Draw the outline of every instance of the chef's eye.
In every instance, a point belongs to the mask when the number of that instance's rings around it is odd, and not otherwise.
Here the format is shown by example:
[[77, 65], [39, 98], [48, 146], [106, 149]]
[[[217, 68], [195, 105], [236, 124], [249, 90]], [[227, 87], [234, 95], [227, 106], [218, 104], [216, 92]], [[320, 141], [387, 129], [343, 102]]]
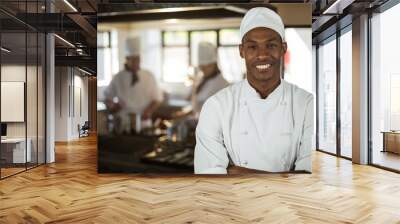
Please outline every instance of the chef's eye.
[[267, 43], [267, 48], [270, 49], [275, 49], [277, 46], [277, 44], [273, 43], [269, 43], [268, 45]]
[[247, 48], [251, 50], [257, 49], [256, 48], [256, 46], [254, 45], [248, 45]]

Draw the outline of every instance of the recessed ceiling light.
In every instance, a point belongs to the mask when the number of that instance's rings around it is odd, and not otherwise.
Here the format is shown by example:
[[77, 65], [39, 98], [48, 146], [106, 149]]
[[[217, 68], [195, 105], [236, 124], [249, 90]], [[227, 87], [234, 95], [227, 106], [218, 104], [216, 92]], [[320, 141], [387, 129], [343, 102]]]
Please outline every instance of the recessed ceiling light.
[[78, 67], [78, 71], [79, 70], [84, 73], [90, 76], [92, 75], [92, 74], [85, 70]]
[[7, 53], [10, 53], [12, 51], [6, 48], [2, 47], [0, 48], [2, 52], [3, 51]]
[[75, 48], [75, 45], [74, 45], [70, 42], [60, 36], [56, 34], [53, 35], [65, 43], [73, 48]]
[[73, 11], [78, 12], [78, 11], [68, 0], [64, 0], [64, 1]]

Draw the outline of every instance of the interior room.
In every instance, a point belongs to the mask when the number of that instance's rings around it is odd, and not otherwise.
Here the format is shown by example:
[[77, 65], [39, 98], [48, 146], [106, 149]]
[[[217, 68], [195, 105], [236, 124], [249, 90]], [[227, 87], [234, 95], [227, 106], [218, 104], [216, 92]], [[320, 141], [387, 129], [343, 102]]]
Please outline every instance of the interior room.
[[[93, 85], [96, 81], [95, 41], [89, 41], [90, 15], [84, 18], [74, 14], [63, 17], [60, 12], [78, 12], [75, 8], [65, 3], [46, 1], [2, 1], [0, 14], [1, 18], [1, 74], [1, 134], [2, 138], [1, 151], [1, 166], [0, 178], [3, 179], [44, 164], [54, 162], [55, 158], [54, 143], [61, 144], [85, 136], [95, 128], [95, 105], [89, 105], [89, 97], [95, 98], [96, 90]], [[89, 14], [94, 9], [87, 3], [78, 5]], [[94, 37], [96, 31], [95, 26], [91, 26]], [[54, 33], [52, 37], [47, 36], [49, 32]], [[45, 21], [50, 19], [51, 23]]]
[[[400, 69], [395, 53], [399, 51], [397, 24], [400, 19], [400, 3], [396, 0], [312, 0], [279, 0], [263, 1], [257, 0], [221, 1], [155, 0], [0, 0], [0, 112], [1, 130], [0, 159], [0, 223], [309, 223], [400, 223], [400, 193], [400, 107], [398, 97], [400, 93]], [[287, 172], [258, 172], [221, 175], [194, 174], [194, 156], [196, 144], [200, 144], [195, 137], [200, 107], [193, 103], [207, 73], [201, 63], [217, 63], [213, 72], [229, 87], [249, 78], [245, 61], [240, 56], [240, 24], [245, 14], [254, 7], [273, 8], [282, 17], [288, 50], [281, 58], [281, 81], [296, 85], [314, 96], [313, 132], [311, 146], [311, 172], [298, 172], [289, 167]], [[147, 93], [153, 97], [146, 110], [137, 112], [136, 105], [127, 103], [111, 94], [121, 89], [112, 87], [114, 78], [126, 70], [140, 68], [145, 72], [133, 74], [125, 84], [133, 86], [143, 79], [154, 83], [134, 93], [142, 104]], [[200, 52], [205, 41], [206, 48], [213, 46], [213, 54], [202, 57]], [[125, 104], [133, 108], [129, 115], [116, 113]], [[238, 130], [245, 136], [247, 130]], [[274, 121], [283, 124], [285, 119]], [[153, 96], [149, 90], [157, 90]]]
[[[45, 37], [43, 33], [33, 27], [29, 27], [12, 19], [10, 15], [3, 11], [0, 11], [1, 17], [4, 22], [1, 29], [1, 109], [1, 178], [3, 178], [35, 167], [45, 163], [45, 117], [44, 113], [45, 107], [45, 76], [44, 72], [45, 62]], [[36, 12], [37, 8], [32, 5], [25, 5], [28, 11]]]
[[[319, 25], [318, 29], [313, 28], [313, 48], [316, 59], [319, 96], [317, 107], [318, 114], [317, 137], [317, 150], [321, 151], [354, 161], [358, 159], [353, 147], [354, 141], [354, 122], [361, 122], [361, 128], [364, 132], [364, 138], [369, 142], [363, 159], [366, 163], [386, 169], [398, 171], [400, 162], [398, 139], [398, 79], [396, 75], [399, 68], [393, 60], [393, 52], [397, 49], [397, 45], [392, 45], [391, 37], [396, 37], [397, 33], [392, 31], [393, 23], [397, 19], [399, 6], [388, 7], [389, 4], [377, 3], [376, 10], [365, 9], [370, 14], [368, 36], [369, 40], [363, 39], [364, 43], [357, 39], [364, 31], [355, 30], [353, 11], [366, 6], [361, 3], [349, 5], [347, 11], [343, 9], [343, 14], [349, 14], [337, 20], [338, 28], [326, 27], [322, 24], [314, 23]], [[363, 102], [364, 119], [352, 109], [359, 106], [351, 101], [356, 99]], [[363, 77], [354, 77], [359, 67], [353, 67], [359, 63], [366, 64], [365, 71], [368, 75]], [[359, 88], [364, 88], [365, 98], [357, 99], [354, 92]], [[365, 56], [370, 55], [362, 61], [356, 61], [358, 55]], [[365, 46], [365, 52], [360, 50], [360, 46]], [[360, 81], [364, 82], [362, 86], [358, 86]], [[361, 117], [364, 121], [357, 121]], [[366, 76], [370, 80], [364, 80]]]

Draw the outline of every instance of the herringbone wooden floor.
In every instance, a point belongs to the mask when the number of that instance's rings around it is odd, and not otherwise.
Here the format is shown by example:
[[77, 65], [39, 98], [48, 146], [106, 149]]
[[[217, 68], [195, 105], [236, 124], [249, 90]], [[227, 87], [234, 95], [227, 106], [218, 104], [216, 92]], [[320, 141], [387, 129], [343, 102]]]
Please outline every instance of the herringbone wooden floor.
[[96, 138], [90, 137], [80, 141], [57, 145], [57, 163], [40, 167], [7, 179], [0, 181], [0, 223], [152, 223], [305, 223], [400, 223], [400, 175], [368, 166], [354, 165], [349, 161], [321, 153], [314, 153], [314, 174], [272, 175], [253, 175], [230, 177], [165, 177], [138, 176], [123, 174], [98, 175], [96, 171]]

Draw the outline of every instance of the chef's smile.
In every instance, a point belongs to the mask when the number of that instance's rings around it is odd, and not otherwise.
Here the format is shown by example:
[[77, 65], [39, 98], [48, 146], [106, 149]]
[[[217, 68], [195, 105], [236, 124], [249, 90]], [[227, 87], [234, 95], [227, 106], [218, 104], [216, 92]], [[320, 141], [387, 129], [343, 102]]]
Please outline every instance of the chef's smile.
[[258, 72], [262, 73], [268, 71], [268, 70], [271, 66], [271, 64], [260, 64], [262, 65], [257, 65], [255, 66]]

